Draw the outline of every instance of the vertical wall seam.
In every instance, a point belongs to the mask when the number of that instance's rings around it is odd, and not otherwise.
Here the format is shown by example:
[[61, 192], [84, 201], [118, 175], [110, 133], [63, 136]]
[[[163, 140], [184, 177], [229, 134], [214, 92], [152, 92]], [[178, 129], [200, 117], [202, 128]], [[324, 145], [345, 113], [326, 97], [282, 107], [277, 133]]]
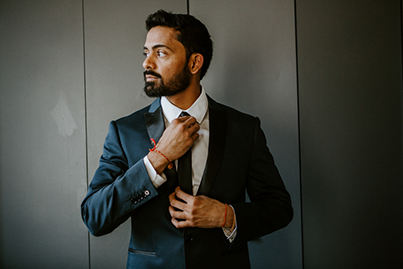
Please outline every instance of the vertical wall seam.
[[190, 15], [190, 5], [189, 0], [187, 0], [187, 14]]
[[[82, 23], [83, 45], [83, 71], [84, 93], [84, 120], [85, 128], [84, 126], [85, 132], [85, 147], [86, 155], [85, 153], [86, 162], [85, 160], [86, 172], [86, 178], [87, 190], [88, 188], [89, 183], [88, 170], [89, 163], [88, 152], [88, 123], [87, 102], [87, 96], [86, 65], [86, 46], [85, 39], [86, 41], [85, 30], [85, 15], [84, 0], [82, 0]], [[88, 241], [88, 268], [91, 269], [91, 265], [90, 244], [90, 235], [89, 231], [87, 231]]]
[[300, 105], [300, 90], [299, 85], [298, 50], [298, 42], [297, 19], [297, 0], [294, 0], [294, 18], [295, 40], [295, 44], [296, 66], [296, 74], [297, 108], [297, 116], [298, 138], [298, 144], [299, 166], [299, 172], [300, 194], [300, 201], [301, 223], [301, 244], [302, 244], [301, 248], [302, 254], [301, 252], [302, 258], [302, 268], [304, 268], [305, 261], [304, 252], [304, 241], [303, 218], [303, 203], [302, 180], [302, 167], [301, 144], [301, 128]]
[[[401, 38], [401, 67], [403, 71], [403, 0], [401, 0], [400, 3], [400, 20]], [[403, 94], [403, 75], [402, 77], [402, 87], [401, 89]], [[403, 103], [403, 98], [402, 100], [402, 105]], [[402, 114], [403, 112], [403, 107], [402, 109]]]
[[[403, 0], [401, 0], [400, 3], [400, 20], [401, 38], [401, 72], [403, 69]], [[403, 118], [403, 75], [401, 78], [401, 129], [402, 127], [401, 132], [403, 132], [403, 126], [402, 122]], [[403, 137], [402, 135], [401, 140], [402, 146], [403, 144]], [[401, 172], [403, 175], [403, 167], [402, 165]]]

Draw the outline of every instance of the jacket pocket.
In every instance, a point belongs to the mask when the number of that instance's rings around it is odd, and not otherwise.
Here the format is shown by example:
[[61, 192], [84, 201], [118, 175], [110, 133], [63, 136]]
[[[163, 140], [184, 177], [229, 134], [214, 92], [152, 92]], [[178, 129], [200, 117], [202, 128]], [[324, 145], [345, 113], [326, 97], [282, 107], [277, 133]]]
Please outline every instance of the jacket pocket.
[[135, 254], [149, 256], [156, 256], [157, 254], [156, 252], [150, 251], [134, 250], [136, 249], [129, 248], [129, 252]]

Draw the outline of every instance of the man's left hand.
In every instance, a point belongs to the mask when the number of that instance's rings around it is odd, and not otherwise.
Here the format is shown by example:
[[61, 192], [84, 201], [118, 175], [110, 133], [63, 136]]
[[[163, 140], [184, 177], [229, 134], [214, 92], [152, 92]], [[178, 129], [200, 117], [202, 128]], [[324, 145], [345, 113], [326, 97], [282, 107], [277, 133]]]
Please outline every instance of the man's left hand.
[[[175, 192], [169, 196], [170, 204], [169, 211], [172, 218], [171, 220], [176, 228], [196, 227], [203, 228], [211, 228], [222, 227], [225, 216], [225, 204], [222, 203], [216, 200], [203, 195], [197, 196], [193, 196], [186, 193], [181, 190], [180, 187], [176, 187]], [[227, 223], [231, 224], [234, 218], [234, 214], [231, 207], [229, 205], [227, 209], [226, 227]]]

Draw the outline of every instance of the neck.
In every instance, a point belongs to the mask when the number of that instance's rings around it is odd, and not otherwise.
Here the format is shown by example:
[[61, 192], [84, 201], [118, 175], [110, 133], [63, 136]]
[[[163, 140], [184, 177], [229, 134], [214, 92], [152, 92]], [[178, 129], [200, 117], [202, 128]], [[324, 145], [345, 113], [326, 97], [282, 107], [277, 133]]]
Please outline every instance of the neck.
[[173, 96], [166, 97], [172, 104], [179, 108], [183, 110], [186, 110], [191, 107], [193, 103], [197, 100], [201, 93], [201, 87], [199, 83], [191, 83], [188, 88], [183, 91], [183, 92], [176, 94]]

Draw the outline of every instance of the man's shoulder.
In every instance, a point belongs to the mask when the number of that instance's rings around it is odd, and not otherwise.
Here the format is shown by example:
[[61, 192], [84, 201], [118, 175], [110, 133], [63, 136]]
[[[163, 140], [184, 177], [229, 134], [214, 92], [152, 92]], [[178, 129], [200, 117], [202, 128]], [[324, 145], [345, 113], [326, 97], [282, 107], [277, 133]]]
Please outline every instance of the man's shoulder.
[[132, 121], [138, 119], [138, 118], [142, 118], [145, 112], [149, 111], [150, 105], [147, 106], [130, 114], [122, 117], [115, 120], [118, 123], [123, 123], [128, 121]]
[[115, 120], [113, 120], [119, 125], [124, 124], [122, 125], [133, 123], [131, 122], [135, 122], [144, 121], [144, 115], [152, 109], [158, 107], [158, 100], [156, 100], [156, 101], [126, 116], [124, 116]]
[[256, 117], [241, 111], [237, 109], [221, 103], [217, 102], [209, 97], [210, 106], [211, 108], [219, 110], [225, 111], [229, 120], [233, 120], [239, 122], [239, 121], [254, 122], [256, 119]]

